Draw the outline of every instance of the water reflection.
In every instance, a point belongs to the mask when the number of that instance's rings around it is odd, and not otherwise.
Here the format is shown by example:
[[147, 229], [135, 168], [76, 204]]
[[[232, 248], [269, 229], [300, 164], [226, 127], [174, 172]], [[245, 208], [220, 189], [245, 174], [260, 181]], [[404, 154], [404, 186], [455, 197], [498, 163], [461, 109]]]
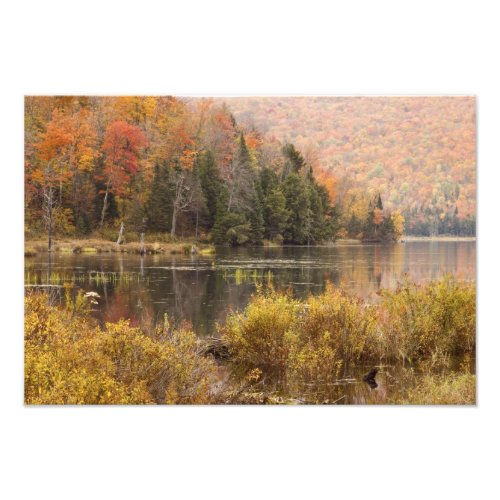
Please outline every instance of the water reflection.
[[244, 308], [257, 283], [272, 284], [278, 288], [291, 288], [298, 297], [322, 292], [328, 280], [370, 300], [376, 300], [377, 289], [394, 287], [404, 272], [419, 282], [426, 282], [449, 272], [465, 280], [475, 280], [476, 258], [475, 242], [462, 242], [409, 242], [405, 244], [371, 245], [338, 245], [331, 247], [303, 247], [218, 249], [215, 255], [207, 256], [100, 254], [54, 254], [48, 263], [46, 254], [26, 259], [26, 281], [42, 283], [47, 275], [50, 283], [72, 282], [74, 290], [97, 291], [101, 296], [99, 309], [94, 312], [102, 321], [115, 321], [123, 317], [131, 319], [132, 323], [161, 321], [166, 312], [174, 322], [189, 321], [200, 335], [214, 334], [215, 322], [222, 322], [230, 309]]

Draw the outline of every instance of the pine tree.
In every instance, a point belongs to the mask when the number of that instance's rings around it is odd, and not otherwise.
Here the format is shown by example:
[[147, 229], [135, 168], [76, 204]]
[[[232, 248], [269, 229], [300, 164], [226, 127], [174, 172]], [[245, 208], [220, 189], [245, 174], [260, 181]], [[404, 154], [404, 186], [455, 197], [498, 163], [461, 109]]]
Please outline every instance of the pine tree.
[[300, 173], [302, 169], [306, 164], [304, 159], [298, 150], [296, 150], [293, 144], [288, 143], [283, 147], [282, 151], [285, 158], [285, 162], [283, 170], [283, 179], [292, 174], [296, 174]]
[[286, 199], [281, 189], [275, 188], [267, 194], [264, 203], [264, 213], [265, 235], [267, 239], [274, 240], [279, 236], [283, 236], [283, 233], [286, 228], [290, 214], [286, 207]]
[[278, 187], [278, 177], [274, 171], [265, 165], [260, 172], [260, 182], [262, 193], [265, 198], [273, 191]]
[[330, 205], [329, 195], [327, 189], [323, 186], [317, 184], [311, 173], [310, 182], [309, 180], [310, 203], [312, 215], [312, 222], [311, 235], [313, 242], [317, 243], [325, 240], [329, 240], [333, 239], [336, 231], [334, 223], [332, 207]]
[[251, 238], [251, 225], [243, 214], [232, 212], [224, 212], [220, 211], [217, 215], [213, 230], [214, 243], [222, 245], [229, 244], [233, 246], [246, 244]]
[[227, 191], [219, 175], [219, 171], [216, 164], [214, 156], [210, 151], [203, 151], [198, 157], [194, 167], [195, 173], [199, 178], [201, 187], [205, 200], [208, 214], [207, 223], [209, 228], [213, 227], [216, 217], [220, 205], [226, 203], [227, 195]]
[[243, 133], [241, 133], [239, 139], [238, 148], [231, 164], [230, 174], [228, 180], [228, 194], [227, 211], [237, 211], [244, 212], [251, 209], [255, 194], [255, 174], [250, 154], [247, 147]]
[[285, 180], [283, 184], [283, 190], [286, 200], [286, 207], [290, 214], [288, 221], [287, 227], [284, 233], [284, 238], [287, 243], [302, 244], [306, 244], [311, 242], [311, 213], [310, 202], [307, 184], [303, 178], [297, 174], [290, 174]]
[[380, 237], [384, 240], [393, 240], [395, 235], [395, 229], [393, 221], [391, 215], [387, 215], [389, 216], [384, 217], [383, 221], [380, 227]]
[[260, 186], [260, 182], [255, 182], [254, 194], [252, 202], [252, 207], [249, 212], [248, 219], [250, 223], [250, 229], [251, 227], [250, 236], [251, 242], [258, 245], [262, 244], [264, 233], [263, 201], [263, 197], [262, 190]]
[[166, 163], [164, 162], [155, 164], [154, 175], [150, 196], [146, 208], [146, 215], [148, 222], [148, 228], [153, 231], [164, 232], [170, 231], [170, 227], [172, 215], [172, 204], [173, 196], [170, 178], [170, 170]]

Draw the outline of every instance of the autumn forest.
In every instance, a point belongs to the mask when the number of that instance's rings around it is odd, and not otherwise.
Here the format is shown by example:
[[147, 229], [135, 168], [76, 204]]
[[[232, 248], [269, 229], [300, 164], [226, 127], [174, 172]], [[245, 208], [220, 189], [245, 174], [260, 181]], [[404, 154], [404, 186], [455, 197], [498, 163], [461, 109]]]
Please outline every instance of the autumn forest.
[[[48, 212], [53, 236], [116, 235], [121, 224], [128, 233], [167, 233], [174, 237], [191, 237], [228, 245], [258, 245], [266, 241], [278, 244], [312, 244], [348, 237], [373, 241], [398, 240], [404, 232], [423, 235], [473, 235], [475, 226], [474, 205], [475, 173], [472, 99], [441, 100], [429, 111], [426, 99], [298, 98], [253, 98], [203, 99], [167, 97], [62, 97], [25, 97], [25, 193], [26, 235], [30, 238], [46, 232]], [[460, 107], [471, 115], [461, 121]], [[440, 133], [439, 149], [433, 140]]]
[[475, 100], [468, 97], [296, 97], [254, 98], [27, 96], [25, 100], [25, 398], [26, 404], [475, 404]]

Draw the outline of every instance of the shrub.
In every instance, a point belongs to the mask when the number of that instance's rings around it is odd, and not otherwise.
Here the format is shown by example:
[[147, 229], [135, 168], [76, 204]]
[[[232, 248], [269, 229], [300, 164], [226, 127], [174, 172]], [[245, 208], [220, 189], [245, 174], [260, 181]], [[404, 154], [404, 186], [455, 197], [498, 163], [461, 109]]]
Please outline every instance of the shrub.
[[283, 373], [287, 367], [292, 337], [291, 330], [297, 319], [297, 313], [300, 306], [299, 302], [293, 300], [289, 294], [281, 293], [271, 290], [265, 293], [260, 290], [253, 297], [243, 312], [230, 314], [221, 330], [222, 337], [228, 343], [231, 356], [234, 363], [246, 369], [260, 368], [264, 371], [277, 370]]
[[90, 318], [83, 315], [76, 315], [68, 310], [49, 306], [46, 294], [33, 293], [25, 298], [25, 403], [30, 404], [134, 404], [157, 403], [210, 403], [210, 388], [215, 379], [216, 367], [212, 361], [198, 354], [198, 345], [195, 335], [187, 329], [171, 330], [169, 326], [158, 329], [154, 337], [147, 336], [138, 328], [131, 327], [128, 322], [123, 320], [117, 323], [107, 323], [105, 330], [95, 326]]
[[374, 308], [366, 305], [362, 299], [353, 297], [327, 283], [325, 294], [309, 297], [305, 305], [306, 309], [295, 330], [295, 339], [291, 366], [296, 374], [300, 374], [305, 378], [320, 378], [326, 380], [336, 377], [343, 363], [356, 362], [362, 359], [373, 358], [377, 352], [377, 337]]
[[328, 380], [336, 377], [343, 362], [356, 361], [367, 358], [373, 358], [378, 351], [374, 309], [365, 305], [363, 301], [336, 289], [329, 284], [325, 293], [319, 296], [312, 296], [303, 303], [292, 299], [288, 293], [279, 293], [273, 290], [266, 293], [260, 292], [252, 298], [244, 312], [230, 315], [222, 329], [223, 338], [228, 343], [233, 362], [247, 369], [256, 367], [265, 370], [277, 370], [291, 378]]
[[383, 334], [384, 351], [389, 358], [399, 358], [409, 360], [419, 357], [430, 356], [434, 353], [451, 354], [473, 351], [475, 347], [475, 325], [476, 317], [475, 300], [475, 285], [460, 283], [452, 277], [448, 276], [440, 280], [424, 285], [417, 285], [407, 278], [393, 291], [385, 290], [381, 292], [382, 302], [380, 309], [380, 321]]
[[395, 291], [382, 291], [382, 304], [368, 305], [362, 300], [329, 285], [322, 295], [310, 297], [304, 302], [293, 300], [289, 295], [274, 291], [257, 293], [243, 312], [230, 315], [221, 331], [235, 365], [245, 369], [259, 368], [265, 371], [277, 370], [289, 380], [327, 380], [336, 378], [343, 363], [375, 363], [384, 358], [391, 360], [413, 360], [427, 358], [433, 367], [448, 362], [451, 355], [473, 351], [475, 344], [475, 290], [473, 285], [464, 284], [448, 277], [421, 287], [406, 279]]
[[319, 296], [311, 296], [307, 302], [307, 313], [303, 318], [301, 325], [302, 335], [309, 341], [314, 342], [317, 337], [324, 332], [330, 333], [331, 343], [337, 347], [346, 361], [358, 361], [362, 358], [372, 357], [377, 350], [376, 345], [377, 339], [375, 325], [376, 320], [373, 306], [368, 306], [362, 299], [348, 295], [347, 293], [335, 287], [329, 283], [326, 288], [326, 292]]

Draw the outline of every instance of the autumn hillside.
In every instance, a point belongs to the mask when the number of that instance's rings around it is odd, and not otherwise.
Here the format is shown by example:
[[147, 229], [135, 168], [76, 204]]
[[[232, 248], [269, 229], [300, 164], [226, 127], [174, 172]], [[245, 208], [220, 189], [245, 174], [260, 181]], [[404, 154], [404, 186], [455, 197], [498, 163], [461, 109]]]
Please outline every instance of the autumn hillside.
[[476, 161], [476, 105], [473, 97], [237, 97], [218, 100], [226, 102], [239, 122], [253, 124], [270, 138], [294, 143], [314, 165], [318, 174], [322, 169], [327, 179], [335, 178], [336, 195], [341, 198], [354, 187], [381, 193], [385, 208], [400, 208], [406, 216], [408, 231], [420, 224], [422, 230], [424, 220], [432, 232], [439, 232], [435, 226], [448, 217], [475, 219]]

